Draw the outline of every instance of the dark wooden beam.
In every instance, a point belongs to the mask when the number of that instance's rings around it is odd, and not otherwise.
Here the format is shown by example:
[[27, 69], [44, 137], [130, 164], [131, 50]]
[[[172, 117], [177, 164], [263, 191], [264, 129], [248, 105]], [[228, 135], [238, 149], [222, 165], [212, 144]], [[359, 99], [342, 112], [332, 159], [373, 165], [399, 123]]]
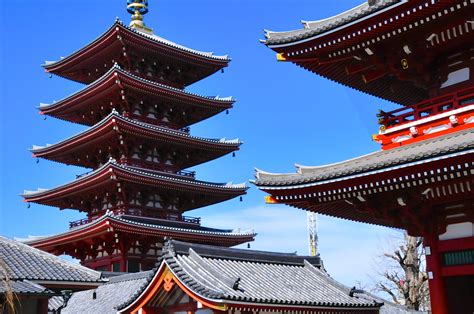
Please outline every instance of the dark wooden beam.
[[352, 75], [360, 73], [375, 67], [376, 66], [372, 63], [359, 62], [354, 64], [350, 64], [345, 67], [346, 74], [348, 75]]
[[375, 69], [364, 73], [363, 75], [362, 73], [362, 78], [365, 84], [368, 84], [381, 78], [388, 74], [386, 71], [383, 71]]

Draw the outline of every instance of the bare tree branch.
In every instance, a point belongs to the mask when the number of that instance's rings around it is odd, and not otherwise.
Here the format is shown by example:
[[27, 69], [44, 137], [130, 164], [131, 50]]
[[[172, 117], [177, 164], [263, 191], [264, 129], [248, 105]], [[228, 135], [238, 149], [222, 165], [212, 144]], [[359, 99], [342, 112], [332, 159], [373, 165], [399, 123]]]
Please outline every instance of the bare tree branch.
[[427, 275], [425, 271], [424, 257], [422, 249], [423, 239], [418, 237], [412, 237], [405, 234], [399, 245], [390, 252], [385, 252], [381, 257], [384, 261], [383, 269], [379, 274], [381, 278], [375, 285], [375, 289], [388, 294], [395, 303], [404, 304], [410, 309], [421, 310], [429, 310], [429, 295], [427, 283]]

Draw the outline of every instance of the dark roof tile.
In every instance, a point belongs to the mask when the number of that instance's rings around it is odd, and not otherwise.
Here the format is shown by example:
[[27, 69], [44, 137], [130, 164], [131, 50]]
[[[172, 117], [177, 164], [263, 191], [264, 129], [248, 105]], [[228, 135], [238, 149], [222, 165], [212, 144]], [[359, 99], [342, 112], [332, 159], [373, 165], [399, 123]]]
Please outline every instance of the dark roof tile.
[[3, 260], [7, 267], [7, 276], [12, 280], [22, 280], [26, 279], [31, 280], [60, 281], [87, 282], [103, 282], [100, 272], [94, 271], [75, 263], [69, 262], [50, 254], [13, 240], [8, 239], [0, 236], [0, 259]]

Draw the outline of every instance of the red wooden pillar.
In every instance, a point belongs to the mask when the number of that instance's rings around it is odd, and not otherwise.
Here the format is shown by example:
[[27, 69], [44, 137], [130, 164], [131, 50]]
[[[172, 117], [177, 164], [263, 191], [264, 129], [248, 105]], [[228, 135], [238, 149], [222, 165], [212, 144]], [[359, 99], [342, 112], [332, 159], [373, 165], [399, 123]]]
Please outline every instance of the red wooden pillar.
[[126, 253], [122, 253], [120, 259], [120, 272], [127, 272], [127, 262]]
[[426, 234], [424, 238], [425, 245], [427, 269], [429, 278], [428, 280], [429, 286], [431, 305], [432, 314], [448, 314], [447, 297], [445, 289], [445, 284], [442, 275], [442, 256], [439, 250], [439, 239], [437, 234]]
[[[147, 306], [146, 306], [142, 308], [141, 309], [141, 314], [161, 314], [162, 312], [161, 308], [155, 308]], [[139, 314], [140, 312], [140, 311], [138, 312]]]
[[47, 314], [48, 312], [48, 298], [38, 298], [37, 301], [37, 313], [40, 314]]

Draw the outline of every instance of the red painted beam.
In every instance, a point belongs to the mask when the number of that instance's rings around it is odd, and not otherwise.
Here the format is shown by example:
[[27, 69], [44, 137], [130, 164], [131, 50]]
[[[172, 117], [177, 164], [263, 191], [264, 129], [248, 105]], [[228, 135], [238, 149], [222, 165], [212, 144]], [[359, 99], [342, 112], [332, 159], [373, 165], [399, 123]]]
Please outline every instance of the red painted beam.
[[460, 251], [465, 250], [474, 249], [474, 237], [470, 237], [466, 238], [454, 239], [448, 240], [444, 240], [439, 242], [439, 251], [441, 252], [454, 251]]
[[443, 279], [441, 259], [441, 254], [439, 251], [439, 240], [437, 234], [428, 234], [424, 236], [425, 247], [429, 247], [431, 251], [429, 255], [427, 253], [426, 258], [427, 269], [429, 276], [429, 281], [428, 279], [432, 314], [448, 314], [447, 295], [445, 289], [445, 284]]
[[470, 276], [474, 275], [474, 264], [470, 264], [472, 265], [465, 265], [449, 266], [443, 267], [442, 272], [442, 276], [444, 277], [457, 276]]
[[386, 71], [374, 70], [373, 70], [368, 72], [367, 72], [362, 75], [363, 80], [365, 84], [368, 84], [381, 78], [388, 74], [387, 73]]
[[347, 74], [350, 75], [357, 74], [364, 71], [371, 69], [373, 66], [374, 68], [374, 64], [370, 63], [363, 63], [363, 64], [347, 65], [345, 68]]
[[168, 312], [169, 311], [173, 312], [180, 311], [193, 311], [193, 312], [197, 310], [197, 302], [193, 301], [186, 303], [175, 304], [168, 306], [164, 307], [163, 309]]

